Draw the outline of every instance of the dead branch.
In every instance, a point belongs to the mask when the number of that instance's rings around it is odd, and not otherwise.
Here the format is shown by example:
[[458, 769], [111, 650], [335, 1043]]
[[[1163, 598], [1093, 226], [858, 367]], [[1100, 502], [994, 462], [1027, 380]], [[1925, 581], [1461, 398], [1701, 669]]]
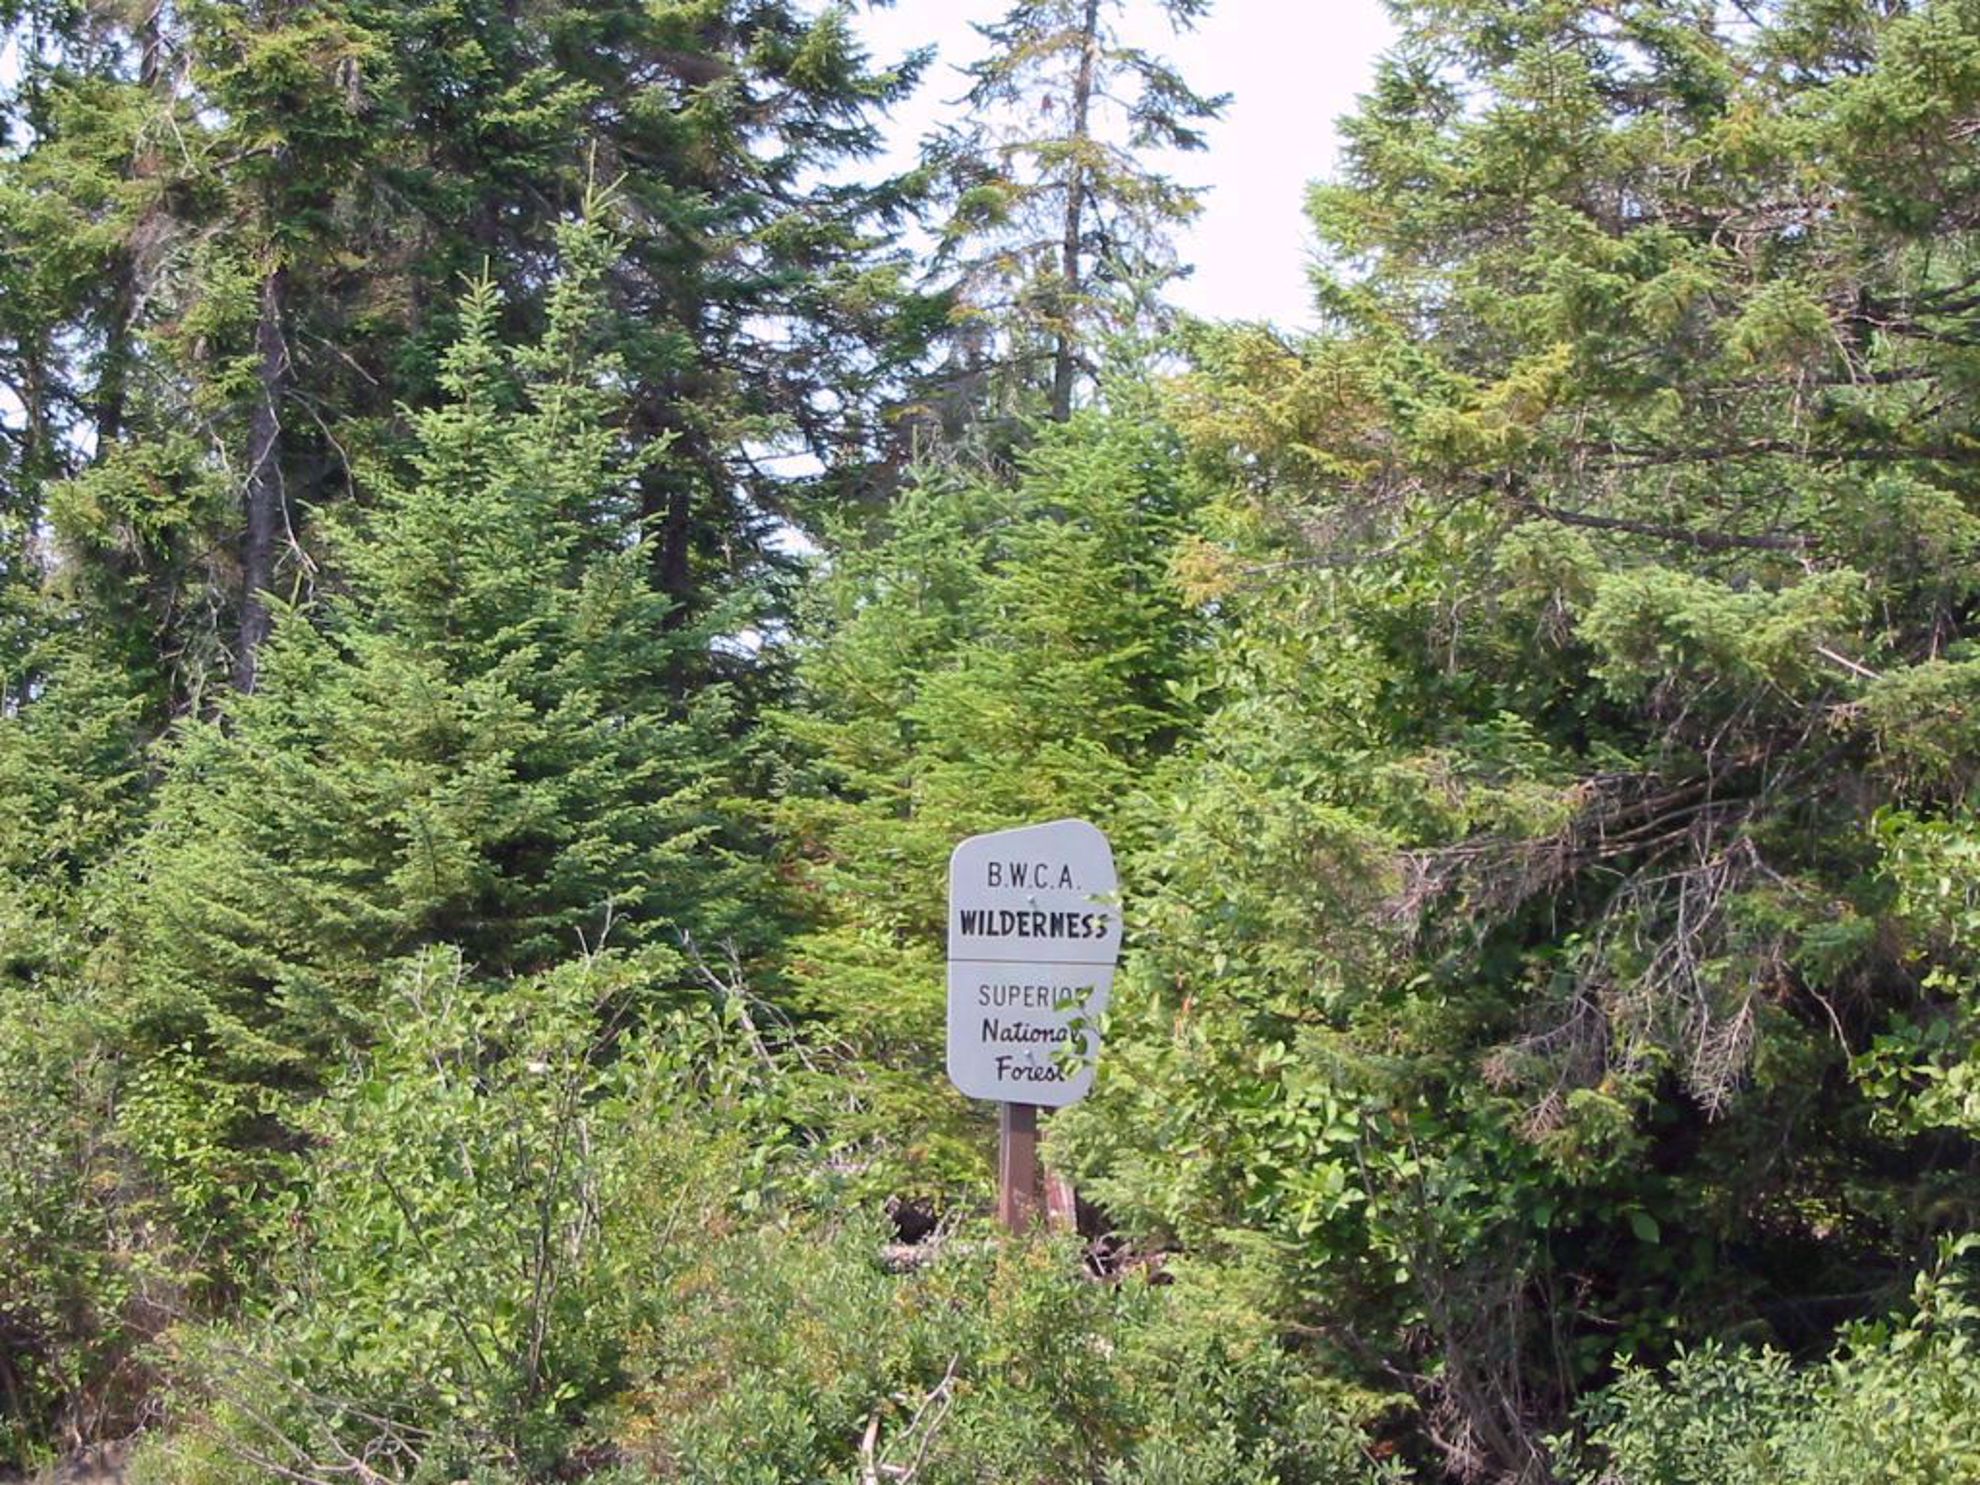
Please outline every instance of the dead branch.
[[1735, 550], [1805, 551], [1813, 545], [1812, 538], [1800, 533], [1780, 533], [1747, 535], [1673, 526], [1566, 510], [1528, 499], [1519, 502], [1520, 509], [1539, 518], [1570, 526], [1635, 535], [1712, 552]]
[[[958, 1356], [952, 1356], [947, 1363], [943, 1377], [919, 1402], [900, 1439], [902, 1447], [913, 1444], [912, 1458], [904, 1463], [878, 1462], [876, 1473], [871, 1478], [876, 1485], [881, 1474], [903, 1485], [914, 1480], [926, 1459], [927, 1452], [953, 1404]], [[875, 1436], [879, 1416], [877, 1411], [868, 1431], [869, 1440]]]

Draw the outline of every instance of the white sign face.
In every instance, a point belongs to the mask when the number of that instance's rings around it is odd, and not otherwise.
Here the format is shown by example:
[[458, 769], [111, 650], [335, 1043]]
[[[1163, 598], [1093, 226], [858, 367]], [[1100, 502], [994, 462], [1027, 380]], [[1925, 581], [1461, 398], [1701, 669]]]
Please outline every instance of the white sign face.
[[1106, 837], [1087, 821], [1066, 820], [969, 838], [957, 846], [951, 857], [948, 935], [947, 1069], [952, 1082], [970, 1097], [1058, 1107], [1075, 1102], [1091, 1089], [1099, 1048], [1099, 1025], [1111, 988], [1121, 931], [1114, 863]]

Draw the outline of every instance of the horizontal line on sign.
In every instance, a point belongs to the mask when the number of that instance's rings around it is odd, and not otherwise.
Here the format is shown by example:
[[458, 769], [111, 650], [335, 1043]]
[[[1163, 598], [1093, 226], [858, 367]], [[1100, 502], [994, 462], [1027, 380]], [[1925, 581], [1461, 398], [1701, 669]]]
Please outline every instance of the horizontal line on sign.
[[1060, 968], [1083, 969], [1117, 968], [1117, 961], [1057, 961], [1026, 958], [1005, 960], [963, 959], [950, 959], [946, 961], [950, 966], [971, 965], [1000, 966], [1029, 965], [1041, 968]]

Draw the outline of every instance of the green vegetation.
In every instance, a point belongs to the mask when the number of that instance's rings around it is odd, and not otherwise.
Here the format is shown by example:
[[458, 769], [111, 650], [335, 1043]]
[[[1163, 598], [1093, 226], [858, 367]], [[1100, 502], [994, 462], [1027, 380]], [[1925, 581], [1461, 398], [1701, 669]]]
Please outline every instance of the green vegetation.
[[[840, 9], [772, 1], [14, 4], [0, 113], [0, 1471], [126, 1440], [146, 1481], [1301, 1483], [1980, 1481], [1980, 482], [1980, 7], [1967, 0], [1395, 0], [1398, 37], [1311, 201], [1319, 330], [1176, 322], [1160, 295], [1192, 197], [1139, 152], [1190, 143], [1220, 103], [1115, 34], [1119, 3], [1022, 3], [991, 28], [966, 118], [900, 179], [868, 170], [877, 117], [927, 59], [875, 66]], [[1089, 1233], [1007, 1238], [987, 1223], [993, 1127], [941, 1078], [943, 866], [961, 836], [1071, 814], [1099, 823], [1119, 854], [1128, 930], [1097, 1091], [1048, 1121], [1047, 1158], [1090, 1204]], [[1201, 4], [1145, 6], [1186, 28]]]

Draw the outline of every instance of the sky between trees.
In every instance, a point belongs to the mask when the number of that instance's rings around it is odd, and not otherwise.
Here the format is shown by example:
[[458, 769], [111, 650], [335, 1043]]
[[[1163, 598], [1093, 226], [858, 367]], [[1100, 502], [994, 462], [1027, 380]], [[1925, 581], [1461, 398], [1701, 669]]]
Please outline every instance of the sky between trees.
[[[1155, 169], [1186, 182], [1210, 186], [1203, 215], [1178, 238], [1179, 255], [1195, 270], [1170, 296], [1191, 312], [1217, 319], [1261, 319], [1284, 325], [1306, 325], [1313, 312], [1305, 268], [1312, 243], [1301, 207], [1307, 182], [1331, 171], [1335, 150], [1334, 123], [1372, 82], [1374, 60], [1394, 35], [1380, 0], [1220, 0], [1198, 30], [1178, 42], [1154, 13], [1132, 17], [1134, 38], [1179, 60], [1201, 91], [1233, 95], [1223, 119], [1209, 129], [1209, 150], [1196, 156], [1149, 154]], [[862, 16], [861, 29], [878, 60], [927, 44], [938, 47], [937, 61], [913, 99], [894, 112], [893, 134], [895, 156], [905, 163], [925, 134], [966, 86], [955, 69], [981, 55], [982, 46], [970, 23], [992, 20], [1006, 8], [996, 0], [909, 0]]]

